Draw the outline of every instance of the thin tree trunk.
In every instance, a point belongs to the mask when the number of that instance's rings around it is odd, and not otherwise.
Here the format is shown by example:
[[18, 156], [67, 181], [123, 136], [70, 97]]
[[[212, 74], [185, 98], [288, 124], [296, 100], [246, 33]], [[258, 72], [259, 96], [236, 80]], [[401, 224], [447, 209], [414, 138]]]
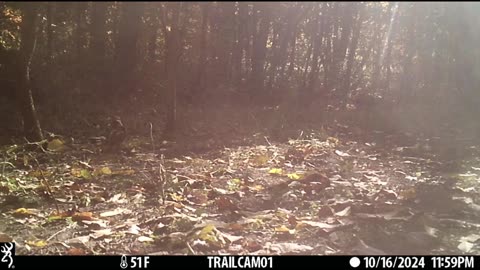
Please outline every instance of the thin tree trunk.
[[52, 26], [55, 22], [54, 18], [55, 8], [55, 4], [54, 2], [50, 2], [48, 3], [47, 4], [47, 11], [46, 18], [47, 16], [46, 35], [46, 51], [48, 62], [52, 61], [54, 48], [53, 37], [53, 28]]
[[91, 28], [92, 40], [91, 49], [93, 56], [101, 62], [105, 59], [106, 41], [106, 15], [108, 6], [108, 2], [93, 2], [92, 19]]
[[169, 3], [171, 16], [168, 16], [169, 11], [165, 7], [163, 16], [161, 16], [162, 22], [162, 28], [165, 38], [165, 53], [166, 57], [165, 62], [165, 70], [167, 74], [167, 81], [166, 85], [167, 89], [167, 116], [165, 130], [163, 136], [165, 140], [175, 140], [177, 129], [177, 75], [179, 59], [181, 55], [181, 42], [179, 30], [179, 15], [181, 7], [180, 8], [181, 3], [176, 3]]
[[36, 22], [38, 7], [36, 3], [22, 4], [22, 22], [20, 28], [21, 44], [19, 53], [20, 63], [18, 66], [18, 80], [17, 99], [23, 120], [24, 134], [26, 139], [30, 141], [39, 141], [43, 140], [42, 132], [35, 107], [32, 92], [30, 81], [30, 67], [33, 54], [35, 50], [36, 36]]
[[260, 19], [258, 32], [255, 33], [253, 41], [252, 65], [251, 84], [251, 92], [252, 96], [254, 96], [263, 90], [264, 84], [264, 77], [265, 71], [264, 67], [266, 59], [267, 47], [266, 48], [270, 26], [270, 11], [267, 3], [256, 3], [256, 9], [258, 8], [260, 12]]
[[344, 81], [343, 91], [342, 95], [344, 100], [347, 97], [351, 90], [352, 72], [357, 48], [363, 21], [363, 6], [360, 6], [357, 10], [356, 18], [356, 22], [353, 27], [352, 39], [349, 45], [348, 52], [346, 68], [343, 81]]
[[132, 92], [135, 85], [136, 70], [138, 62], [138, 56], [137, 45], [141, 29], [142, 21], [142, 17], [144, 10], [144, 3], [140, 2], [122, 2], [122, 12], [119, 24], [118, 42], [116, 48], [116, 55], [115, 59], [117, 72], [116, 72], [118, 88], [122, 97]]
[[198, 63], [196, 69], [196, 77], [192, 86], [196, 87], [195, 91], [203, 92], [205, 88], [206, 63], [207, 59], [207, 46], [208, 24], [210, 7], [210, 3], [200, 3], [202, 14], [201, 29], [199, 34], [199, 48]]

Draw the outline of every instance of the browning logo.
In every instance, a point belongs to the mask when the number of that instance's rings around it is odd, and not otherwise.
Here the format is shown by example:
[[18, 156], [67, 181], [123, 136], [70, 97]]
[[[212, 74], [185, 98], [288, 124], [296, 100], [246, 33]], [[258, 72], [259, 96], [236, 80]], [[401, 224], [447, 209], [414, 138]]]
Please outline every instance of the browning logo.
[[4, 265], [6, 265], [7, 269], [13, 269], [15, 268], [13, 264], [15, 253], [15, 243], [11, 242], [6, 242], [8, 243], [0, 243], [0, 258], [1, 256], [0, 264], [0, 268], [3, 268]]

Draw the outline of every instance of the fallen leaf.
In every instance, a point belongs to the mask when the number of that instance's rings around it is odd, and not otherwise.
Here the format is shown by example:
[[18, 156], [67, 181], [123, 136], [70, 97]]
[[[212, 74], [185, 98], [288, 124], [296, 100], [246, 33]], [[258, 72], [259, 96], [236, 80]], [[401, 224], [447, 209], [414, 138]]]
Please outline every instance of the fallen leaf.
[[470, 242], [476, 242], [480, 239], [480, 235], [476, 234], [471, 234], [465, 237], [463, 237], [460, 239]]
[[33, 215], [37, 215], [35, 214], [33, 209], [19, 208], [15, 210], [14, 211], [12, 214], [13, 216], [18, 217], [25, 217]]
[[260, 154], [260, 155], [255, 156], [252, 161], [252, 164], [257, 167], [264, 166], [268, 163], [269, 159], [268, 155], [264, 154]]
[[127, 210], [122, 208], [117, 208], [117, 209], [109, 211], [104, 212], [99, 215], [102, 217], [109, 217], [121, 214], [125, 212]]
[[241, 236], [237, 236], [233, 235], [223, 232], [219, 232], [221, 236], [228, 240], [231, 243], [233, 243], [243, 239], [245, 237]]
[[222, 238], [218, 237], [217, 234], [218, 231], [214, 225], [210, 224], [204, 227], [198, 234], [198, 239], [201, 240], [205, 241], [205, 242], [213, 245], [219, 247], [223, 247], [225, 243]]
[[37, 241], [28, 241], [25, 243], [31, 246], [40, 247], [44, 247], [48, 244], [45, 241], [41, 240]]
[[95, 239], [98, 239], [102, 237], [108, 236], [113, 234], [112, 230], [107, 228], [107, 229], [96, 230], [92, 230], [93, 232], [93, 234], [90, 234], [91, 237]]
[[70, 244], [86, 244], [90, 239], [90, 235], [84, 235], [86, 236], [75, 237], [77, 238], [68, 239], [65, 243]]
[[250, 252], [252, 252], [260, 250], [262, 247], [262, 246], [259, 242], [252, 240], [248, 240], [244, 242], [242, 246]]
[[271, 169], [270, 169], [268, 173], [272, 175], [282, 175], [283, 171], [281, 168], [273, 168]]
[[75, 221], [92, 220], [93, 216], [93, 213], [91, 212], [77, 212], [72, 215], [72, 220]]
[[86, 255], [86, 254], [85, 250], [84, 250], [80, 248], [71, 248], [67, 250], [66, 254], [72, 256]]
[[287, 177], [292, 180], [297, 180], [301, 179], [301, 176], [295, 173], [291, 173], [293, 174], [287, 174]]
[[[127, 232], [125, 233], [134, 234], [132, 235], [137, 235], [139, 234], [141, 229], [136, 225], [135, 224], [131, 226], [130, 226]], [[160, 222], [159, 226], [161, 224]]]
[[461, 243], [457, 246], [457, 248], [464, 252], [470, 252], [471, 250], [475, 245], [475, 244], [465, 240], [460, 240]]
[[123, 198], [122, 200], [123, 193], [120, 193], [113, 196], [113, 197], [108, 200], [108, 202], [110, 202], [119, 204], [128, 203], [128, 199], [127, 198]]
[[135, 174], [135, 170], [131, 169], [124, 169], [120, 170], [117, 170], [112, 172], [113, 175], [131, 175]]
[[56, 152], [61, 151], [63, 151], [65, 148], [64, 142], [59, 139], [54, 139], [48, 143], [47, 148], [48, 150]]
[[154, 242], [154, 239], [146, 236], [141, 236], [137, 238], [138, 241], [143, 243], [146, 242]]
[[304, 253], [313, 249], [314, 248], [310, 246], [293, 243], [276, 243], [269, 246], [270, 250], [276, 252], [274, 253], [281, 254]]
[[112, 170], [108, 167], [100, 167], [102, 168], [98, 168], [94, 170], [93, 175], [96, 176], [106, 175], [110, 175], [112, 174]]
[[85, 169], [82, 169], [80, 172], [80, 176], [85, 179], [91, 179], [92, 177], [92, 176], [89, 170]]
[[343, 152], [339, 150], [335, 150], [335, 154], [339, 155], [337, 156], [346, 157], [350, 157], [351, 155], [347, 153]]
[[48, 177], [52, 175], [52, 173], [48, 171], [40, 170], [35, 170], [30, 172], [27, 174], [31, 177], [38, 177], [36, 178], [44, 177]]
[[345, 217], [350, 215], [351, 211], [351, 207], [349, 206], [344, 209], [334, 214], [337, 216], [344, 217]]
[[253, 191], [258, 192], [264, 190], [265, 188], [264, 186], [260, 185], [255, 185], [247, 188], [251, 191]]
[[226, 210], [230, 211], [234, 211], [238, 209], [238, 206], [232, 202], [232, 200], [225, 196], [220, 196], [215, 200], [215, 204], [220, 211], [224, 211]]
[[284, 225], [280, 225], [282, 226], [276, 227], [275, 226], [274, 231], [278, 233], [282, 233], [295, 234], [295, 229], [290, 229]]
[[106, 228], [108, 225], [107, 221], [103, 220], [82, 220], [82, 223], [89, 225], [94, 225], [98, 228]]
[[0, 233], [0, 242], [12, 242], [13, 240], [13, 238], [7, 235], [8, 234]]
[[320, 228], [328, 232], [340, 226], [338, 225], [334, 225], [322, 222], [310, 221], [304, 220], [306, 221], [299, 221], [296, 227], [297, 229], [302, 228], [306, 226], [317, 227], [315, 228]]

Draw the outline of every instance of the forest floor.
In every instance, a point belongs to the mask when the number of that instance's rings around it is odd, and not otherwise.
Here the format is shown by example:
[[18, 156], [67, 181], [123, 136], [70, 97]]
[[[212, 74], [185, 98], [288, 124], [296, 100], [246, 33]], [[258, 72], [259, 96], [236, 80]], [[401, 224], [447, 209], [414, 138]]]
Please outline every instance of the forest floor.
[[399, 135], [390, 135], [372, 131], [354, 135], [348, 127], [338, 125], [302, 133], [290, 140], [275, 141], [260, 133], [220, 135], [227, 143], [218, 143], [218, 138], [206, 135], [188, 143], [152, 145], [149, 136], [130, 136], [118, 153], [101, 153], [99, 146], [82, 137], [68, 143], [59, 139], [52, 139], [45, 151], [27, 151], [23, 145], [1, 146], [0, 181], [0, 242], [15, 240], [18, 254], [296, 254], [476, 254], [480, 251], [480, 201], [478, 197], [480, 190], [480, 150], [467, 142], [460, 148], [451, 149], [436, 148], [432, 141], [406, 140]]

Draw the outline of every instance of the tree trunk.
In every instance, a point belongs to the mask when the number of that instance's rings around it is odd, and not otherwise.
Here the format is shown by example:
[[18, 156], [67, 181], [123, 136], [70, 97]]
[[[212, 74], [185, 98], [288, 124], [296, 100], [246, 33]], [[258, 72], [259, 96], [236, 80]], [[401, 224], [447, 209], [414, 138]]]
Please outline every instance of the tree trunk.
[[30, 81], [30, 68], [32, 56], [35, 50], [36, 36], [36, 20], [38, 9], [37, 4], [31, 3], [22, 5], [22, 22], [20, 28], [21, 44], [19, 53], [20, 63], [18, 66], [18, 72], [16, 72], [18, 76], [17, 100], [23, 120], [24, 134], [25, 138], [30, 141], [39, 141], [43, 140], [42, 132], [35, 107], [32, 92]]
[[344, 81], [344, 85], [342, 91], [342, 99], [346, 99], [351, 90], [352, 72], [357, 49], [362, 25], [363, 21], [363, 6], [360, 6], [357, 10], [356, 18], [356, 22], [353, 27], [353, 32], [351, 41], [349, 45], [348, 52], [346, 68], [343, 81]]
[[53, 56], [54, 49], [53, 36], [53, 28], [52, 26], [55, 22], [54, 16], [55, 10], [55, 4], [54, 2], [51, 2], [47, 3], [47, 11], [46, 18], [47, 16], [46, 35], [46, 53], [48, 61], [49, 62], [52, 60]]
[[179, 24], [180, 3], [168, 3], [171, 5], [170, 9], [171, 17], [168, 16], [169, 10], [164, 9], [164, 14], [162, 18], [163, 26], [162, 28], [165, 36], [165, 53], [166, 57], [165, 62], [165, 69], [167, 76], [167, 81], [166, 85], [167, 91], [167, 109], [166, 124], [163, 136], [165, 140], [174, 140], [176, 136], [177, 122], [177, 72], [179, 60], [182, 52], [181, 49], [181, 42], [179, 30]]
[[118, 42], [116, 46], [116, 55], [115, 59], [116, 65], [116, 77], [121, 96], [125, 97], [135, 89], [135, 81], [138, 56], [137, 45], [140, 34], [142, 22], [142, 17], [144, 10], [144, 3], [140, 2], [123, 2], [121, 6], [122, 10], [119, 25]]
[[207, 48], [208, 22], [210, 7], [210, 3], [200, 3], [202, 13], [202, 17], [200, 34], [199, 39], [199, 47], [198, 62], [196, 70], [196, 77], [192, 86], [192, 88], [194, 87], [198, 94], [204, 91], [205, 87], [206, 62], [207, 58]]
[[81, 59], [82, 55], [82, 49], [85, 43], [84, 42], [84, 17], [87, 3], [83, 2], [78, 2], [72, 7], [74, 8], [73, 12], [74, 12], [75, 27], [73, 40], [74, 44], [75, 52], [77, 59]]
[[320, 15], [317, 12], [314, 24], [313, 38], [314, 38], [312, 62], [306, 89], [306, 93], [305, 99], [311, 100], [314, 90], [316, 87], [319, 74], [320, 66], [319, 60], [323, 41], [323, 35], [324, 17], [322, 14], [322, 18], [319, 18]]
[[253, 43], [252, 63], [251, 86], [251, 93], [252, 97], [260, 93], [263, 89], [265, 76], [264, 77], [265, 71], [264, 66], [266, 61], [267, 47], [266, 48], [270, 26], [270, 13], [269, 8], [267, 3], [256, 3], [255, 12], [257, 9], [260, 11], [259, 28], [256, 32], [254, 36]]
[[92, 18], [91, 29], [92, 40], [91, 49], [93, 55], [99, 62], [103, 62], [105, 57], [106, 43], [106, 15], [108, 7], [108, 2], [93, 2]]

